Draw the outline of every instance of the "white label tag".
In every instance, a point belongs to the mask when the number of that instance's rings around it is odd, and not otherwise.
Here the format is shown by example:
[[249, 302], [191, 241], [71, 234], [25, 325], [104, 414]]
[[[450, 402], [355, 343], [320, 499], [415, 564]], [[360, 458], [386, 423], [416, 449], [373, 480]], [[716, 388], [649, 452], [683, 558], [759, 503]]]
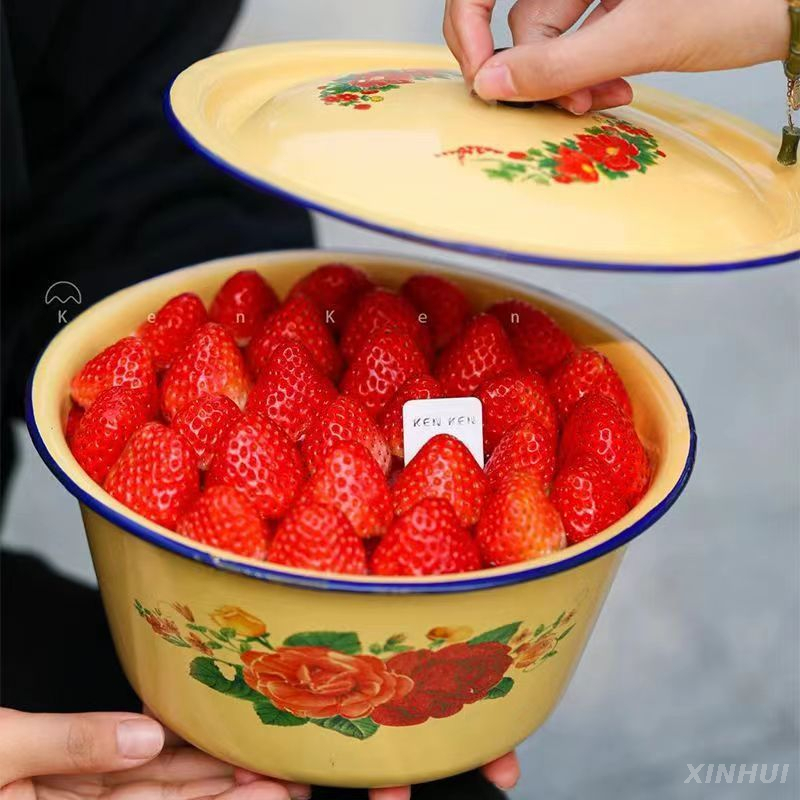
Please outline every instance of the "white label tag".
[[470, 451], [479, 465], [484, 466], [482, 407], [481, 401], [475, 397], [424, 399], [407, 401], [403, 406], [404, 461], [406, 465], [428, 440], [439, 434], [449, 434], [460, 440]]

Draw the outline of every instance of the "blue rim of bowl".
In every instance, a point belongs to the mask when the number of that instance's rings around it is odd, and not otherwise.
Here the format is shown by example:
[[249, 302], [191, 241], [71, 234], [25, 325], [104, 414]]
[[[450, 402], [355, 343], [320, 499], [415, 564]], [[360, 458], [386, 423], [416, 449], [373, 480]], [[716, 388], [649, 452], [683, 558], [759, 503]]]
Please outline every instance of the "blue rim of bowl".
[[[485, 573], [477, 577], [437, 582], [435, 578], [423, 583], [405, 583], [393, 581], [358, 582], [344, 578], [305, 576], [222, 557], [169, 538], [110, 507], [77, 484], [51, 455], [40, 434], [33, 408], [33, 382], [42, 356], [47, 348], [40, 354], [26, 384], [25, 415], [28, 430], [37, 451], [52, 474], [79, 502], [113, 524], [143, 540], [160, 548], [215, 568], [269, 582], [309, 589], [364, 594], [450, 594], [503, 587], [542, 578], [572, 569], [601, 557], [626, 544], [646, 531], [672, 507], [688, 483], [696, 460], [697, 438], [694, 418], [683, 391], [660, 359], [628, 332], [604, 316], [570, 300], [570, 307], [590, 314], [644, 349], [662, 369], [678, 393], [685, 410], [689, 436], [687, 455], [680, 476], [668, 494], [653, 508], [632, 524], [609, 539], [575, 555], [555, 562], [499, 574]], [[557, 294], [525, 284], [525, 287], [561, 299]]]
[[578, 260], [477, 245], [460, 241], [441, 239], [370, 221], [296, 194], [242, 170], [201, 144], [184, 126], [177, 116], [171, 104], [171, 92], [178, 75], [172, 81], [163, 95], [163, 109], [169, 124], [181, 139], [192, 149], [225, 173], [250, 187], [276, 196], [301, 207], [368, 230], [403, 240], [470, 255], [492, 258], [518, 263], [593, 271], [661, 273], [691, 273], [722, 272], [767, 267], [800, 259], [800, 249], [781, 254], [735, 261], [683, 265], [660, 263], [631, 263]]

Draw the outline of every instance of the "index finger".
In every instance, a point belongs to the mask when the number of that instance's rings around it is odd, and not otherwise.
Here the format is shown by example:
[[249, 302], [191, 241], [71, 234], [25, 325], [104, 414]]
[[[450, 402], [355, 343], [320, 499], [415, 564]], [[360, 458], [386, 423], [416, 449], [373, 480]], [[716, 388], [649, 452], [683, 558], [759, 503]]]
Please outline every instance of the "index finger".
[[494, 45], [490, 26], [495, 0], [452, 0], [449, 7], [450, 19], [453, 30], [462, 47], [462, 68], [467, 82], [471, 83], [478, 69], [493, 55]]

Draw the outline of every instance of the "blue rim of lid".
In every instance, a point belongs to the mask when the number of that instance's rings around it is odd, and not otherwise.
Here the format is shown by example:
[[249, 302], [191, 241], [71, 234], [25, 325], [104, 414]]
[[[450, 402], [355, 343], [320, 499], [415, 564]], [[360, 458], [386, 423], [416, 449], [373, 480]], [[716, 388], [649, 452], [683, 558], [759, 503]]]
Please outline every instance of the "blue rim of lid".
[[379, 224], [291, 192], [266, 180], [256, 177], [237, 167], [200, 143], [183, 125], [172, 108], [170, 92], [179, 75], [174, 78], [163, 95], [163, 109], [168, 122], [179, 137], [192, 149], [225, 173], [248, 186], [273, 195], [304, 208], [371, 231], [403, 240], [431, 246], [445, 250], [518, 263], [593, 271], [660, 273], [691, 273], [722, 272], [767, 267], [800, 259], [800, 249], [758, 258], [684, 265], [661, 263], [633, 263], [578, 260], [483, 246], [461, 241], [441, 239], [386, 225]]
[[[541, 578], [567, 571], [603, 556], [626, 544], [646, 531], [671, 508], [683, 491], [691, 476], [696, 459], [697, 435], [693, 416], [684, 394], [672, 375], [654, 354], [626, 331], [602, 315], [569, 300], [571, 307], [591, 314], [643, 348], [665, 372], [679, 395], [685, 409], [689, 440], [686, 458], [680, 475], [669, 493], [647, 513], [611, 538], [573, 556], [551, 563], [499, 574], [484, 570], [480, 576], [446, 581], [432, 578], [424, 583], [404, 583], [396, 580], [360, 582], [345, 578], [298, 575], [274, 568], [243, 563], [235, 559], [215, 555], [190, 544], [174, 540], [116, 510], [77, 484], [53, 457], [43, 441], [35, 416], [33, 405], [33, 383], [43, 351], [32, 371], [27, 382], [25, 416], [28, 430], [37, 451], [52, 474], [80, 503], [118, 527], [155, 546], [214, 568], [273, 583], [308, 589], [364, 594], [447, 594], [498, 588]], [[537, 288], [540, 293], [555, 295]], [[517, 282], [505, 280], [510, 285]]]

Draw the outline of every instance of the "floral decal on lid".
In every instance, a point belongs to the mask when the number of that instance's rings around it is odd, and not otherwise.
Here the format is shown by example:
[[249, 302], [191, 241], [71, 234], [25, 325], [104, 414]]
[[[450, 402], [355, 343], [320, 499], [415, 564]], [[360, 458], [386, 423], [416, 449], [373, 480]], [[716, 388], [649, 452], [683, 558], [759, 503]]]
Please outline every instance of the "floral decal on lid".
[[350, 74], [319, 86], [319, 99], [327, 105], [350, 107], [356, 110], [368, 110], [384, 100], [383, 93], [397, 89], [404, 85], [432, 79], [452, 80], [459, 79], [460, 75], [454, 71], [431, 69], [393, 69]]
[[531, 181], [540, 185], [582, 183], [598, 183], [601, 178], [614, 179], [628, 178], [631, 173], [645, 173], [651, 167], [657, 166], [666, 155], [655, 136], [646, 129], [634, 126], [617, 117], [601, 114], [594, 117], [598, 125], [585, 128], [583, 132], [556, 142], [544, 141], [540, 145], [523, 150], [506, 151], [482, 145], [466, 145], [437, 154], [440, 158], [455, 156], [460, 164], [478, 164], [488, 177], [512, 182]]
[[477, 635], [469, 626], [440, 626], [429, 629], [424, 647], [410, 645], [405, 634], [399, 633], [364, 648], [356, 632], [311, 631], [292, 634], [277, 645], [263, 620], [237, 606], [224, 606], [207, 615], [211, 624], [200, 624], [189, 607], [178, 602], [169, 604], [169, 610], [146, 607], [136, 599], [133, 607], [154, 633], [171, 645], [199, 652], [189, 664], [188, 675], [210, 689], [250, 704], [264, 725], [295, 726], [310, 724], [363, 741], [383, 727], [407, 727], [458, 714], [467, 704], [504, 698], [515, 686], [511, 670], [529, 672], [557, 655], [559, 643], [573, 630], [575, 610], [560, 613], [552, 623], [533, 628], [516, 621]]

